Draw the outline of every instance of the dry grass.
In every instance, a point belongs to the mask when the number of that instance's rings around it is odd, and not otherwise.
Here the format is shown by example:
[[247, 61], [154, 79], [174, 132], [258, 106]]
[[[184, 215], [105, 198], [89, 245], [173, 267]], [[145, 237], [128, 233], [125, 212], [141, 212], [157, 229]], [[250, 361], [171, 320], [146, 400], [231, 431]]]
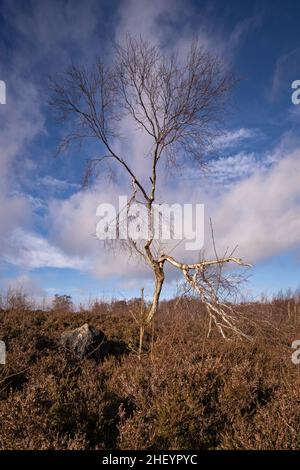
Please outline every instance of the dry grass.
[[[251, 343], [236, 338], [226, 342], [215, 333], [207, 340], [208, 321], [197, 301], [171, 301], [162, 303], [153, 336], [151, 329], [146, 333], [145, 353], [140, 361], [133, 351], [137, 347], [138, 331], [129, 311], [140, 306], [136, 303], [116, 302], [112, 304], [99, 303], [80, 313], [53, 311], [48, 312], [17, 308], [0, 312], [0, 338], [7, 343], [7, 366], [0, 366], [0, 449], [211, 449], [300, 449], [300, 367], [291, 362], [291, 342], [300, 338], [300, 303], [292, 299], [240, 306], [244, 316], [244, 329], [254, 337]], [[86, 322], [101, 329], [109, 339], [111, 354], [98, 363], [91, 359], [76, 360], [58, 349], [59, 335], [68, 328], [79, 326]]]

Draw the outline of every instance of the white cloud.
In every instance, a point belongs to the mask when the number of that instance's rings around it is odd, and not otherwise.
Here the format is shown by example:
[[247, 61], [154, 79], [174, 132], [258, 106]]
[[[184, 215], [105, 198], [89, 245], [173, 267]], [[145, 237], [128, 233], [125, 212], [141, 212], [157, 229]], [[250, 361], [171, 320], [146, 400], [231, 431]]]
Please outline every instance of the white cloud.
[[50, 175], [47, 175], [40, 179], [39, 183], [38, 181], [39, 186], [41, 186], [49, 191], [49, 190], [53, 192], [65, 192], [63, 191], [78, 189], [80, 185], [75, 183], [71, 183], [65, 180], [62, 180], [54, 177]]
[[[241, 155], [236, 158], [222, 161], [225, 170], [232, 167], [238, 168], [238, 173], [243, 179], [238, 180], [219, 191], [215, 191], [211, 181], [206, 187], [195, 183], [191, 185], [179, 178], [175, 186], [166, 185], [162, 194], [165, 202], [205, 202], [206, 217], [212, 218], [217, 246], [220, 254], [228, 247], [240, 246], [238, 252], [245, 260], [255, 263], [269, 258], [274, 255], [290, 250], [300, 249], [300, 187], [299, 183], [300, 165], [300, 149], [291, 150], [288, 145], [284, 147], [285, 137], [281, 143], [261, 161], [253, 155]], [[103, 250], [99, 241], [93, 239], [90, 234], [95, 225], [95, 213], [94, 209], [103, 196], [93, 193], [85, 196], [79, 193], [65, 202], [56, 201], [55, 210], [52, 214], [57, 216], [55, 221], [57, 232], [63, 236], [55, 239], [57, 244], [69, 253], [87, 257], [90, 263], [87, 270], [98, 278], [119, 279], [121, 283], [127, 281], [124, 285], [132, 286], [132, 281], [137, 279], [146, 285], [151, 273], [143, 263], [137, 264], [135, 260], [128, 260], [127, 255]], [[180, 260], [195, 260], [196, 252], [184, 252], [184, 243], [173, 252]], [[206, 228], [206, 256], [213, 256], [211, 244], [209, 225], [207, 221]], [[113, 201], [117, 193], [107, 191], [105, 201]], [[75, 234], [69, 246], [67, 241], [71, 233]], [[176, 274], [173, 270], [168, 278], [172, 280]], [[220, 176], [224, 176], [219, 167]]]
[[299, 79], [300, 55], [300, 48], [296, 48], [288, 53], [280, 56], [277, 60], [275, 64], [274, 70], [268, 94], [270, 101], [274, 101], [279, 98], [281, 93], [285, 92], [291, 96], [293, 91], [291, 87], [293, 81]]
[[107, 189], [100, 191], [95, 187], [85, 191], [80, 191], [65, 200], [53, 200], [49, 205], [48, 221], [49, 229], [49, 236], [53, 245], [58, 247], [69, 258], [79, 257], [85, 261], [85, 270], [91, 273], [98, 278], [112, 278], [123, 274], [135, 276], [138, 274], [142, 276], [147, 276], [147, 271], [143, 263], [136, 263], [136, 259], [129, 259], [128, 255], [116, 249], [112, 250], [105, 248], [102, 242], [96, 238], [96, 225], [99, 220], [96, 216], [96, 209], [100, 203], [109, 203], [114, 204], [118, 213], [118, 196], [125, 194], [113, 185], [107, 185]]
[[120, 3], [119, 16], [119, 22], [116, 29], [116, 39], [122, 41], [128, 32], [140, 35], [152, 42], [157, 43], [176, 52], [177, 57], [182, 57], [192, 41], [196, 37], [205, 48], [231, 61], [235, 57], [248, 34], [257, 29], [261, 23], [262, 15], [254, 15], [236, 23], [231, 31], [225, 28], [223, 23], [216, 20], [218, 7], [210, 3], [195, 7], [194, 2], [185, 2], [181, 0], [154, 0], [150, 2], [146, 0], [128, 0]]
[[29, 276], [25, 274], [19, 276], [14, 279], [7, 279], [4, 284], [7, 289], [11, 289], [14, 291], [21, 292], [35, 299], [42, 299], [47, 297], [47, 291], [41, 287], [37, 281], [33, 279]]
[[300, 187], [299, 183], [300, 165], [300, 148], [284, 156], [284, 158], [268, 168], [263, 167], [256, 170], [253, 175], [233, 187], [229, 193], [215, 203], [212, 215], [219, 243], [223, 249], [227, 246], [234, 246], [238, 243], [240, 253], [250, 261], [257, 262], [287, 250], [299, 249], [300, 243], [300, 213], [299, 209], [300, 199]]
[[96, 0], [90, 0], [86, 2], [67, 0], [62, 3], [60, 0], [54, 0], [43, 2], [36, 0], [29, 2], [26, 8], [20, 8], [18, 0], [6, 0], [3, 5], [2, 12], [6, 22], [15, 32], [15, 39], [18, 50], [15, 56], [18, 68], [31, 66], [31, 69], [46, 61], [47, 70], [57, 72], [58, 67], [66, 67], [72, 58], [85, 56], [85, 60], [89, 60], [93, 52], [92, 48], [88, 47], [96, 30], [97, 23], [101, 19], [103, 6]]
[[206, 172], [202, 179], [205, 185], [208, 189], [208, 191], [214, 191], [217, 189], [223, 191], [233, 184], [252, 175], [256, 171], [265, 166], [265, 162], [259, 158], [257, 156], [254, 152], [246, 153], [245, 151], [225, 157], [222, 157], [210, 163]]
[[6, 253], [4, 256], [5, 261], [16, 266], [28, 269], [34, 269], [44, 267], [82, 269], [87, 267], [88, 263], [83, 257], [75, 256], [72, 257], [67, 255], [60, 249], [52, 245], [45, 239], [35, 234], [18, 229], [16, 229], [12, 234], [9, 241]]
[[[7, 104], [2, 106], [0, 110], [1, 127], [0, 132], [0, 233], [0, 238], [5, 239], [11, 230], [15, 227], [22, 226], [26, 226], [30, 223], [32, 215], [31, 206], [27, 197], [16, 190], [18, 187], [18, 176], [22, 171], [24, 161], [26, 154], [26, 145], [42, 131], [43, 127], [43, 118], [37, 100], [37, 92], [35, 88], [32, 84], [23, 82], [21, 79], [11, 74], [7, 87]], [[0, 251], [0, 255], [4, 246], [2, 241]]]
[[253, 138], [258, 135], [258, 131], [251, 129], [241, 128], [235, 130], [229, 131], [214, 140], [214, 148], [219, 149], [224, 149], [231, 148], [237, 145], [246, 140]]
[[198, 169], [191, 165], [183, 174], [182, 177], [186, 185], [199, 185], [204, 189], [206, 194], [213, 198], [220, 192], [223, 193], [229, 190], [233, 184], [237, 184], [242, 180], [248, 178], [254, 173], [260, 169], [268, 166], [272, 163], [271, 158], [275, 158], [271, 154], [264, 157], [253, 152], [241, 152], [211, 160], [204, 169]]
[[[27, 9], [21, 8], [17, 1], [5, 1], [1, 11], [6, 24], [14, 33], [15, 48], [13, 54], [7, 55], [4, 48], [0, 46], [0, 57], [1, 79], [5, 79], [7, 91], [6, 105], [0, 105], [0, 243], [0, 256], [5, 255], [9, 237], [15, 228], [33, 229], [34, 210], [45, 206], [39, 198], [22, 192], [22, 180], [26, 176], [30, 183], [30, 189], [38, 189], [39, 182], [37, 177], [40, 163], [36, 156], [29, 155], [28, 149], [38, 135], [45, 133], [44, 124], [45, 118], [42, 107], [45, 101], [45, 92], [40, 81], [48, 76], [54, 65], [65, 67], [70, 60], [70, 52], [73, 47], [77, 57], [81, 54], [86, 58], [91, 49], [85, 46], [92, 35], [99, 17], [98, 1], [90, 1], [87, 6], [78, 2], [75, 9], [73, 2], [68, 1], [62, 6], [60, 1], [47, 2], [46, 6], [40, 2], [31, 2]], [[56, 190], [62, 190], [66, 186], [63, 181], [49, 177], [40, 183]], [[44, 76], [40, 73], [44, 70], [45, 59], [48, 65]]]

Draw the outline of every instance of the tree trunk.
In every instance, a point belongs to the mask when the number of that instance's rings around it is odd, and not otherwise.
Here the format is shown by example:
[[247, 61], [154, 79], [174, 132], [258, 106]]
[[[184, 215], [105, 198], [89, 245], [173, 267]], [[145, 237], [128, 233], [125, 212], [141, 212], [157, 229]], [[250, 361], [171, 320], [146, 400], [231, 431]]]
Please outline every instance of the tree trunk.
[[144, 333], [145, 329], [144, 325], [141, 325], [140, 328], [139, 344], [138, 355], [139, 359], [141, 359], [141, 357], [143, 346]]
[[153, 264], [153, 267], [155, 279], [155, 285], [152, 302], [151, 306], [146, 318], [146, 325], [150, 324], [152, 320], [158, 309], [159, 301], [161, 292], [165, 277], [164, 272], [163, 266], [162, 264], [155, 261]]

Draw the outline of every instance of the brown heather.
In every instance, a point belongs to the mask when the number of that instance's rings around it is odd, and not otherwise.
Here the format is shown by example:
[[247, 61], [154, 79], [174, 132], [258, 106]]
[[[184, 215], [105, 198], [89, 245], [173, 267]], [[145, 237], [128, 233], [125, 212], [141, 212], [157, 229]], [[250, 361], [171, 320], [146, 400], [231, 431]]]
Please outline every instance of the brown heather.
[[[89, 310], [76, 313], [56, 310], [46, 312], [21, 308], [22, 304], [0, 312], [0, 336], [7, 344], [7, 364], [0, 366], [0, 449], [236, 449], [300, 449], [300, 367], [291, 362], [291, 343], [300, 337], [300, 301], [293, 298], [268, 302], [244, 304], [239, 307], [243, 314], [244, 329], [254, 340], [250, 342], [237, 338], [225, 341], [215, 332], [207, 339], [208, 321], [199, 302], [186, 300], [162, 302], [153, 335], [151, 329], [146, 333], [144, 354], [140, 361], [135, 352], [138, 334], [129, 310], [139, 309], [138, 301], [105, 303], [97, 302]], [[67, 329], [79, 326], [86, 322], [102, 330], [110, 341], [111, 353], [98, 362], [91, 358], [78, 360], [59, 349], [58, 342], [61, 333]]]

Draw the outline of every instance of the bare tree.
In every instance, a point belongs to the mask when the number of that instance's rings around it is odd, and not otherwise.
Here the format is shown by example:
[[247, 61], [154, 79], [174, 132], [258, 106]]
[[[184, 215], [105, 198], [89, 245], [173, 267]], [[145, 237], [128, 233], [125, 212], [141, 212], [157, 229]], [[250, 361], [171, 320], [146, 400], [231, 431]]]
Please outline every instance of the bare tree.
[[[122, 167], [133, 187], [129, 205], [134, 202], [146, 207], [150, 229], [149, 236], [142, 244], [133, 239], [129, 240], [131, 247], [148, 263], [154, 274], [155, 285], [151, 305], [143, 315], [142, 331], [152, 320], [157, 311], [161, 292], [165, 277], [165, 266], [167, 262], [180, 271], [190, 287], [198, 293], [205, 304], [209, 315], [224, 337], [226, 328], [241, 335], [232, 314], [219, 302], [217, 292], [211, 281], [212, 268], [221, 268], [227, 263], [243, 264], [242, 260], [233, 256], [227, 256], [209, 261], [204, 260], [195, 264], [186, 264], [178, 261], [157, 247], [154, 242], [153, 229], [153, 210], [157, 195], [159, 165], [161, 160], [173, 167], [181, 163], [181, 158], [191, 158], [200, 165], [204, 164], [203, 155], [218, 133], [228, 96], [234, 84], [234, 80], [219, 58], [212, 55], [194, 42], [183, 61], [171, 54], [163, 54], [157, 45], [152, 45], [142, 39], [128, 36], [125, 44], [116, 46], [114, 62], [107, 65], [99, 59], [91, 70], [73, 65], [53, 83], [51, 105], [56, 109], [58, 118], [63, 122], [68, 119], [72, 121], [71, 132], [61, 141], [61, 149], [65, 149], [72, 141], [96, 137], [104, 149], [102, 157], [90, 160], [87, 169], [87, 178], [96, 173], [100, 164], [115, 163]], [[119, 122], [124, 117], [131, 118], [140, 131], [148, 136], [152, 142], [151, 152], [140, 157], [151, 158], [151, 171], [146, 180], [138, 178], [129, 155], [119, 154], [115, 149], [115, 143], [118, 136]], [[221, 284], [221, 269], [217, 283]]]

